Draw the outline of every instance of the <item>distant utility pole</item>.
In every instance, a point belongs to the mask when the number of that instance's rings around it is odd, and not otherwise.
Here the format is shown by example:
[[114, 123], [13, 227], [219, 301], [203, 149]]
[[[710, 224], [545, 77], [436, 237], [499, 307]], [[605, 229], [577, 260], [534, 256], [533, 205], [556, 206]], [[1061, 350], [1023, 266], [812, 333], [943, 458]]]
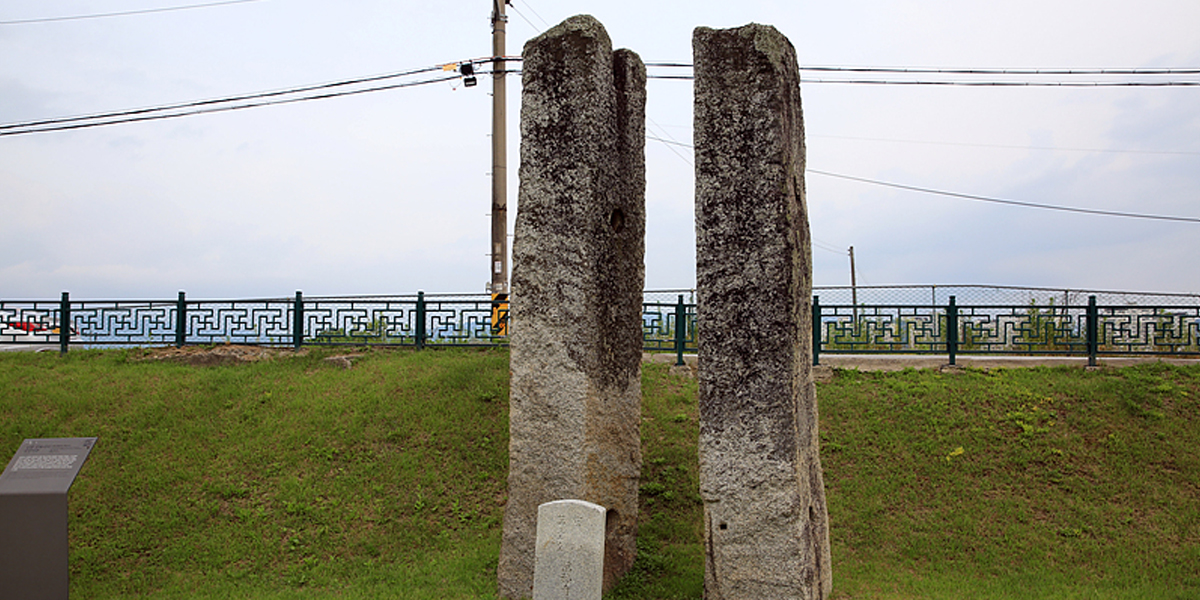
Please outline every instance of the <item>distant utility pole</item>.
[[505, 13], [506, 0], [493, 0], [493, 10], [491, 18], [493, 41], [493, 103], [492, 126], [492, 175], [491, 240], [491, 280], [489, 290], [492, 295], [492, 318], [493, 334], [507, 335], [508, 292], [507, 223], [507, 176], [506, 135], [506, 70], [504, 57], [506, 52], [505, 38], [507, 17]]
[[857, 289], [854, 251], [854, 247], [850, 245], [849, 251], [851, 278], [852, 295], [853, 317], [855, 325], [857, 328], [858, 316]]

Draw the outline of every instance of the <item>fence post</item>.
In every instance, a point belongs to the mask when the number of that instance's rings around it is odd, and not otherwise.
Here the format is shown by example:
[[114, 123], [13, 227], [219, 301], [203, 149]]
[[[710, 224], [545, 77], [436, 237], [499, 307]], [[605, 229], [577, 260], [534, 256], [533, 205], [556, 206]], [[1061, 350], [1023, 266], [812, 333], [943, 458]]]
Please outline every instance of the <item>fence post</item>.
[[1089, 296], [1086, 319], [1086, 331], [1088, 362], [1088, 367], [1095, 367], [1098, 350], [1098, 310], [1096, 302], [1096, 295]]
[[818, 295], [814, 295], [812, 302], [812, 312], [811, 316], [812, 326], [812, 348], [813, 366], [819, 366], [819, 362], [821, 338], [821, 311]]
[[70, 322], [71, 321], [70, 308], [69, 292], [62, 291], [59, 321], [60, 355], [66, 355], [68, 351], [71, 327]]
[[302, 292], [298, 290], [295, 295], [295, 303], [293, 313], [293, 343], [294, 349], [299, 350], [302, 346], [303, 342], [304, 324], [304, 312]]
[[187, 312], [185, 295], [185, 291], [179, 291], [178, 294], [176, 320], [175, 343], [176, 347], [180, 348], [184, 346], [186, 341], [186, 312]]
[[686, 310], [684, 302], [684, 296], [679, 294], [675, 312], [675, 332], [676, 366], [680, 366], [684, 365], [684, 348], [686, 341]]
[[949, 365], [956, 365], [956, 356], [958, 348], [958, 318], [956, 302], [956, 296], [951, 295], [949, 299], [949, 304], [947, 308], [947, 329], [946, 333], [949, 358]]
[[416, 311], [416, 346], [418, 350], [423, 349], [425, 344], [426, 334], [425, 322], [426, 318], [426, 311], [425, 300], [423, 291], [418, 292]]

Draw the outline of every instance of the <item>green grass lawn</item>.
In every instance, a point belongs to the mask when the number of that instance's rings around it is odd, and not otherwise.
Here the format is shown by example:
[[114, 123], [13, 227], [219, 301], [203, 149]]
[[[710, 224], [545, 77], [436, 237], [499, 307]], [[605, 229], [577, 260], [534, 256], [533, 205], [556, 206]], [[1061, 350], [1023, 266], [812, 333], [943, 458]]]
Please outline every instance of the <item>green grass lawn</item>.
[[[348, 371], [322, 360], [326, 350], [250, 364], [207, 366], [140, 360], [142, 350], [52, 354], [0, 353], [0, 453], [6, 461], [24, 438], [96, 436], [100, 439], [71, 491], [71, 588], [75, 598], [493, 598], [507, 465], [508, 352], [502, 350], [366, 351]], [[832, 382], [819, 385], [822, 449], [830, 512], [835, 598], [1200, 598], [1200, 367], [1145, 366], [1088, 372], [1078, 368], [886, 373], [837, 372]], [[658, 364], [644, 369], [642, 522], [636, 568], [610, 596], [617, 598], [701, 598], [703, 573], [696, 448], [696, 384]]]
[[821, 386], [822, 448], [829, 502], [837, 598], [1200, 598], [1200, 368], [1145, 366], [1088, 373], [1078, 368], [1037, 368], [940, 374], [932, 371], [873, 374], [843, 371], [830, 384]]

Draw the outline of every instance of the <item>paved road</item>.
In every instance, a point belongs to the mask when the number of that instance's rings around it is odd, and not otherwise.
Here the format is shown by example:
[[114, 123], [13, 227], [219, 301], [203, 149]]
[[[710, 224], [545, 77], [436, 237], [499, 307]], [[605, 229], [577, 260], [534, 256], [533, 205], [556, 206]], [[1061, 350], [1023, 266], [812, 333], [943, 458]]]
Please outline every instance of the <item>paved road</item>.
[[[816, 368], [818, 379], [831, 375], [833, 369], [855, 369], [865, 371], [899, 371], [906, 368], [942, 370], [967, 367], [982, 369], [1003, 368], [1024, 368], [1036, 366], [1071, 366], [1086, 367], [1088, 363], [1087, 357], [998, 357], [958, 356], [953, 367], [948, 364], [948, 357], [932, 355], [851, 355], [821, 354], [820, 366]], [[1200, 359], [1163, 358], [1157, 357], [1099, 357], [1097, 361], [1097, 367], [1121, 367], [1150, 362], [1161, 362], [1180, 365], [1200, 364]], [[662, 363], [674, 365], [677, 355], [669, 353], [643, 354], [644, 362]], [[689, 370], [695, 371], [697, 359], [695, 355], [685, 355], [684, 360]]]
[[0, 352], [9, 352], [30, 351], [34, 352], [53, 351], [58, 351], [61, 347], [57, 344], [14, 344], [0, 343]]
[[[949, 367], [947, 356], [915, 355], [830, 355], [821, 354], [820, 359], [821, 366], [842, 369], [853, 369], [873, 371], [896, 371], [908, 368], [917, 368], [939, 369]], [[1073, 366], [1086, 367], [1089, 360], [1085, 357], [1029, 357], [1015, 356], [1009, 357], [957, 356], [955, 366], [984, 369], [997, 368], [1021, 368], [1037, 366]], [[1163, 362], [1173, 364], [1200, 364], [1200, 359], [1190, 359], [1147, 357], [1099, 357], [1096, 365], [1100, 367], [1120, 367], [1153, 362]]]

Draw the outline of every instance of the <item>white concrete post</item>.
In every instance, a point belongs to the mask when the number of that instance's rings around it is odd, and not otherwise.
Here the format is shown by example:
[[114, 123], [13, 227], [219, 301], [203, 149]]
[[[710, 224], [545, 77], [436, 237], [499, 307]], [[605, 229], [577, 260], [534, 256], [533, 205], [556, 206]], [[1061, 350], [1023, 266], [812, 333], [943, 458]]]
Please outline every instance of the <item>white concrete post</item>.
[[538, 511], [534, 573], [533, 600], [601, 600], [604, 568], [604, 550], [607, 516], [607, 509], [596, 504], [580, 500], [559, 500], [540, 505]]

